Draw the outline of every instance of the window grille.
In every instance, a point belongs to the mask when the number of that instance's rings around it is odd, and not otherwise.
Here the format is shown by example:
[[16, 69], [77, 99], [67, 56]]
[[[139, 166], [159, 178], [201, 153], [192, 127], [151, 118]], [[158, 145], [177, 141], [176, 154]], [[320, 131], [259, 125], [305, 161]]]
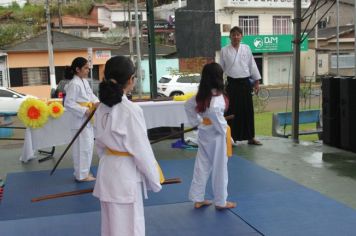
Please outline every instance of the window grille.
[[287, 34], [291, 34], [292, 32], [292, 26], [291, 17], [289, 16], [273, 16], [273, 33], [274, 35]]
[[22, 69], [23, 84], [24, 86], [39, 85], [47, 85], [48, 83], [48, 77], [49, 77], [47, 68], [46, 67], [43, 67], [39, 68], [26, 68]]
[[[354, 62], [355, 59], [354, 54], [345, 54], [343, 55], [339, 55], [339, 68], [343, 69], [350, 68], [354, 68], [355, 65]], [[337, 67], [337, 55], [331, 55], [331, 68], [336, 69]]]
[[242, 29], [243, 31], [243, 35], [258, 35], [259, 33], [259, 21], [258, 16], [240, 16], [239, 19], [239, 25]]

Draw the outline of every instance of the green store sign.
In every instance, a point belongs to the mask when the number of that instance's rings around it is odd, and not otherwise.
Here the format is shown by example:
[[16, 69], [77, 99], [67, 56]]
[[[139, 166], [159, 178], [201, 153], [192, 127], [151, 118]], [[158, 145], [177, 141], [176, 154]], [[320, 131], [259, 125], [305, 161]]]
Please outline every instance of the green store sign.
[[[293, 52], [293, 46], [292, 42], [294, 37], [291, 35], [247, 35], [243, 36], [242, 43], [247, 44], [251, 49], [253, 53], [257, 53], [284, 52]], [[231, 43], [229, 37], [229, 36], [221, 36], [221, 48]], [[308, 51], [308, 39], [305, 39], [301, 46], [301, 51]]]

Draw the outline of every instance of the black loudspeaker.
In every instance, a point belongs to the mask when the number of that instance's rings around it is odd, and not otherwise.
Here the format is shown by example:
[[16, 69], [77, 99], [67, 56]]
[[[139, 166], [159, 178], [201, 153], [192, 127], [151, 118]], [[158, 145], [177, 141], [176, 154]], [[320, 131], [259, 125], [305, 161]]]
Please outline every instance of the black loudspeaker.
[[322, 135], [323, 139], [323, 143], [331, 146], [338, 147], [340, 146], [340, 106], [339, 108], [340, 100], [340, 78], [330, 77], [322, 77], [322, 119], [323, 133]]
[[340, 79], [340, 147], [344, 149], [356, 152], [356, 93], [356, 80], [351, 77], [347, 78]]

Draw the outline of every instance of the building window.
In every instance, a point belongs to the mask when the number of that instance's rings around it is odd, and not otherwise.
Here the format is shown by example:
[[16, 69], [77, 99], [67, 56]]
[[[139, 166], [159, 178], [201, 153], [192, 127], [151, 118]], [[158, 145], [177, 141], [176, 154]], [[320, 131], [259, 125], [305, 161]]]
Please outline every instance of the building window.
[[322, 20], [318, 22], [318, 29], [322, 29], [326, 28], [327, 24], [327, 20]]
[[82, 36], [82, 32], [80, 31], [72, 31], [72, 34], [78, 37], [81, 37]]
[[259, 33], [259, 21], [258, 16], [240, 16], [239, 19], [239, 25], [242, 29], [243, 31], [243, 35], [258, 35]]
[[49, 79], [48, 71], [47, 67], [43, 67], [39, 68], [26, 68], [22, 69], [23, 84], [24, 86], [41, 85], [47, 85], [48, 83], [48, 77]]
[[291, 24], [292, 26], [291, 17], [289, 16], [273, 16], [273, 33], [274, 35], [285, 34], [291, 34], [292, 28]]
[[4, 81], [3, 75], [3, 71], [1, 69], [0, 72], [0, 86], [4, 86], [3, 80]]
[[[339, 55], [339, 68], [344, 69], [350, 68], [354, 68], [355, 65], [354, 62], [355, 59], [354, 54], [346, 54], [342, 55]], [[336, 69], [337, 67], [337, 55], [331, 55], [331, 68]]]
[[[134, 20], [136, 19], [136, 15], [135, 14], [131, 14], [131, 20], [135, 21]], [[142, 21], [142, 16], [139, 12], [138, 16], [138, 20], [141, 21]]]

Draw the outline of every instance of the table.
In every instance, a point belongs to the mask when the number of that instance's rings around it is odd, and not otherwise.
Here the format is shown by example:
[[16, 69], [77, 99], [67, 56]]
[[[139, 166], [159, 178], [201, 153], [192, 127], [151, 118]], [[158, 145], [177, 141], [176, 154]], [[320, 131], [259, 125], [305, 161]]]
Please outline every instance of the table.
[[[36, 158], [35, 152], [39, 149], [68, 144], [72, 137], [71, 131], [69, 127], [70, 121], [70, 113], [66, 112], [58, 119], [49, 119], [47, 123], [41, 128], [35, 129], [27, 128], [25, 132], [25, 139], [21, 157], [20, 156], [20, 161], [27, 162], [32, 159]], [[188, 124], [188, 120], [184, 108], [184, 101], [149, 101], [145, 102], [136, 102], [143, 110], [145, 120], [147, 128], [148, 129], [159, 127], [179, 127], [183, 124]]]

